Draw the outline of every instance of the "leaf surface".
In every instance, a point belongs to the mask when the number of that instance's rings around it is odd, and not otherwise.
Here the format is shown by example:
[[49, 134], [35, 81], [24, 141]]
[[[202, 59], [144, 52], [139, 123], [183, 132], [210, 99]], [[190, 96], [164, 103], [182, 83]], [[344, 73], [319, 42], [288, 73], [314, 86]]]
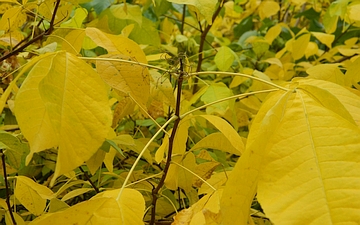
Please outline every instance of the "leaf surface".
[[[274, 129], [265, 149], [269, 152], [263, 160], [261, 173], [258, 185], [258, 199], [267, 214], [275, 224], [320, 224], [338, 224], [359, 221], [360, 217], [357, 212], [360, 208], [360, 190], [360, 177], [358, 173], [360, 166], [357, 162], [360, 160], [360, 131], [358, 127], [340, 115], [317, 101], [309, 92], [298, 90], [293, 93], [283, 105], [284, 111], [277, 115], [281, 120], [278, 127]], [[301, 211], [302, 213], [295, 213]]]
[[80, 224], [87, 225], [96, 224], [119, 225], [142, 225], [143, 223], [142, 219], [144, 214], [145, 206], [145, 202], [142, 195], [137, 191], [133, 189], [128, 189], [124, 188], [122, 196], [118, 201], [116, 198], [120, 189], [102, 192], [88, 201], [83, 202], [78, 204], [63, 211], [53, 213], [49, 213], [39, 217], [30, 223], [30, 225], [46, 225], [50, 224], [54, 225], [73, 224]]
[[87, 64], [73, 55], [65, 52], [58, 52], [49, 55], [38, 62], [30, 72], [19, 91], [15, 101], [15, 113], [20, 127], [24, 135], [29, 141], [31, 151], [27, 158], [28, 163], [31, 159], [32, 155], [36, 152], [42, 151], [46, 149], [58, 146], [58, 155], [54, 179], [58, 176], [71, 171], [90, 158], [98, 149], [106, 138], [111, 121], [111, 113], [108, 104], [107, 93], [104, 85], [101, 79], [91, 67]]

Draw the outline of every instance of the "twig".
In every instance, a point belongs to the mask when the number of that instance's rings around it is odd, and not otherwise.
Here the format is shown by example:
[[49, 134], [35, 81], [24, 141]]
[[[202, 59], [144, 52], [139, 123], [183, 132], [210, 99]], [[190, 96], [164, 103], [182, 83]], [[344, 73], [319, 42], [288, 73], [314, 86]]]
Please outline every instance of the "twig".
[[12, 211], [10, 203], [10, 191], [7, 178], [6, 165], [5, 159], [5, 155], [2, 148], [1, 150], [0, 148], [1, 160], [2, 158], [3, 173], [5, 185], [6, 191], [6, 202], [11, 219], [13, 224], [15, 225], [17, 224]]
[[60, 0], [57, 0], [56, 4], [55, 2], [55, 6], [51, 21], [50, 22], [50, 27], [42, 33], [38, 35], [32, 39], [27, 42], [27, 43], [16, 49], [1, 57], [0, 58], [0, 62], [1, 62], [6, 59], [21, 52], [22, 51], [27, 47], [39, 40], [43, 38], [44, 36], [49, 35], [53, 32], [54, 28], [54, 24], [55, 18], [60, 2]]
[[[206, 40], [206, 37], [211, 28], [213, 23], [217, 17], [221, 10], [223, 6], [225, 0], [221, 0], [218, 7], [213, 15], [212, 20], [212, 24], [208, 24], [201, 34], [201, 37], [199, 45], [199, 49], [198, 62], [196, 72], [200, 72], [203, 59], [204, 56], [203, 55], [204, 44]], [[196, 76], [194, 80], [193, 93], [195, 93], [197, 89], [197, 79]]]
[[174, 123], [173, 129], [171, 135], [169, 139], [169, 145], [168, 149], [167, 158], [163, 172], [163, 174], [157, 186], [152, 192], [152, 203], [151, 216], [150, 225], [154, 225], [155, 222], [156, 204], [158, 197], [159, 192], [162, 187], [163, 187], [171, 162], [175, 135], [179, 126], [180, 120], [181, 122], [180, 115], [180, 104], [181, 100], [182, 84], [185, 73], [184, 70], [183, 60], [184, 59], [180, 58], [180, 62], [179, 75], [177, 83], [178, 88], [177, 89], [177, 96], [175, 114], [177, 117]]
[[183, 7], [182, 18], [180, 31], [182, 35], [184, 34], [184, 30], [185, 20], [186, 14], [185, 16], [186, 10], [186, 4], [184, 4]]
[[81, 166], [79, 168], [82, 173], [84, 174], [85, 178], [89, 181], [91, 185], [94, 189], [96, 192], [97, 193], [99, 193], [100, 192], [98, 188], [91, 180], [86, 171], [83, 170]]

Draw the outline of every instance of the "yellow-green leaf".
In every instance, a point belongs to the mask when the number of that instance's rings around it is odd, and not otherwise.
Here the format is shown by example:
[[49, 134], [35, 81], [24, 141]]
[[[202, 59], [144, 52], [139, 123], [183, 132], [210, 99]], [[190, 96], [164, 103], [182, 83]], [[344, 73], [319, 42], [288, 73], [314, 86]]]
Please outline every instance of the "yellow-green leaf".
[[77, 8], [76, 10], [75, 8], [74, 16], [69, 20], [65, 22], [61, 23], [60, 27], [67, 28], [81, 28], [84, 20], [87, 16], [88, 12], [86, 9], [82, 8]]
[[218, 51], [215, 56], [214, 60], [216, 65], [219, 70], [223, 71], [227, 71], [233, 63], [233, 62], [235, 58], [233, 51], [230, 48], [226, 46], [222, 46]]
[[345, 85], [347, 86], [351, 86], [353, 85], [359, 89], [360, 87], [360, 85], [357, 83], [360, 82], [360, 75], [359, 71], [360, 65], [360, 57], [353, 62], [352, 62], [348, 68], [347, 72], [345, 74]]
[[207, 22], [207, 23], [212, 24], [212, 17], [215, 10], [216, 4], [217, 4], [217, 0], [169, 0], [167, 1], [179, 4], [185, 4], [193, 6], [198, 10], [200, 14], [202, 14], [205, 18]]
[[15, 196], [24, 207], [30, 212], [35, 215], [39, 215], [44, 211], [46, 204], [47, 199], [51, 199], [53, 194], [53, 192], [45, 186], [37, 183], [32, 180], [31, 179], [24, 176], [17, 176], [16, 182], [15, 195]]
[[129, 189], [125, 188], [120, 199], [117, 199], [119, 189], [103, 192], [97, 195], [88, 201], [83, 202], [78, 204], [63, 211], [52, 213], [48, 213], [39, 217], [28, 224], [32, 225], [46, 225], [50, 224], [55, 225], [72, 224], [91, 225], [96, 224], [119, 225], [143, 225], [143, 219], [145, 208], [145, 202], [141, 193], [133, 189]]
[[21, 88], [15, 100], [15, 114], [22, 132], [29, 142], [31, 151], [27, 159], [28, 163], [31, 159], [32, 155], [36, 152], [42, 151], [46, 149], [58, 146], [58, 156], [56, 165], [56, 169], [53, 181], [57, 176], [71, 171], [90, 158], [98, 149], [106, 138], [111, 121], [111, 112], [108, 103], [107, 91], [101, 79], [91, 67], [83, 61], [71, 54], [63, 52], [49, 54], [38, 61], [29, 73]]
[[[233, 94], [232, 90], [227, 87], [224, 83], [213, 83], [207, 88], [205, 92], [201, 97], [200, 99], [206, 104], [211, 103], [218, 100], [232, 96]], [[232, 99], [231, 100], [223, 101], [206, 107], [206, 113], [209, 114], [215, 114], [223, 116], [229, 108], [233, 108], [234, 106], [235, 101], [236, 100]]]

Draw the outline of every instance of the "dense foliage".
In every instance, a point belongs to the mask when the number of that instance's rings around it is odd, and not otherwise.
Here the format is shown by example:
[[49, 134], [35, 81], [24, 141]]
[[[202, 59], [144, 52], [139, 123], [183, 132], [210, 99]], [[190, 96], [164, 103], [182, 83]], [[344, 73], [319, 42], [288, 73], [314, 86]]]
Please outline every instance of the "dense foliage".
[[268, 1], [246, 0], [139, 0], [135, 1], [89, 0], [0, 0], [0, 69], [1, 73], [0, 124], [0, 150], [2, 167], [0, 175], [0, 210], [2, 224], [123, 224], [127, 225], [148, 224], [230, 225], [235, 224], [327, 224], [360, 223], [360, 195], [360, 74], [360, 2], [348, 0], [326, 1], [290, 0]]

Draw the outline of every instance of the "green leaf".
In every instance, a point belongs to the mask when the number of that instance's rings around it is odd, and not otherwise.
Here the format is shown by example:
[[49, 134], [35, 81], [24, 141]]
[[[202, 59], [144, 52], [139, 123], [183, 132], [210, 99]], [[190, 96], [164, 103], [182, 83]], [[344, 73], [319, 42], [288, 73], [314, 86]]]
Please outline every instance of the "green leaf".
[[91, 67], [87, 64], [73, 55], [65, 52], [57, 52], [40, 59], [32, 69], [21, 87], [15, 100], [15, 114], [22, 132], [29, 142], [31, 151], [27, 158], [27, 164], [31, 159], [33, 154], [44, 150], [50, 148], [58, 146], [58, 155], [55, 173], [53, 183], [57, 176], [71, 171], [90, 158], [98, 149], [104, 141], [107, 135], [111, 120], [111, 113], [108, 103], [107, 92], [101, 79]]
[[18, 138], [11, 134], [3, 131], [0, 131], [0, 148], [5, 149], [7, 150], [4, 153], [10, 166], [11, 166], [17, 169], [21, 169], [25, 164], [25, 157], [29, 152], [29, 148], [27, 144], [25, 143], [20, 142]]
[[61, 24], [60, 27], [67, 28], [81, 28], [84, 20], [87, 16], [88, 14], [87, 10], [82, 8], [76, 8], [75, 11], [74, 16], [69, 20]]
[[218, 51], [215, 56], [215, 58], [214, 60], [216, 65], [219, 70], [223, 71], [227, 71], [233, 63], [234, 59], [235, 59], [234, 54], [234, 53], [230, 48], [226, 46], [222, 46]]
[[[213, 83], [207, 88], [205, 92], [201, 97], [201, 101], [202, 101], [206, 104], [225, 98], [229, 97], [233, 95], [233, 92], [223, 83]], [[232, 100], [228, 100], [217, 103], [206, 107], [206, 113], [209, 114], [216, 114], [221, 115], [223, 116], [229, 108], [233, 108], [234, 107], [235, 99], [230, 99]]]

